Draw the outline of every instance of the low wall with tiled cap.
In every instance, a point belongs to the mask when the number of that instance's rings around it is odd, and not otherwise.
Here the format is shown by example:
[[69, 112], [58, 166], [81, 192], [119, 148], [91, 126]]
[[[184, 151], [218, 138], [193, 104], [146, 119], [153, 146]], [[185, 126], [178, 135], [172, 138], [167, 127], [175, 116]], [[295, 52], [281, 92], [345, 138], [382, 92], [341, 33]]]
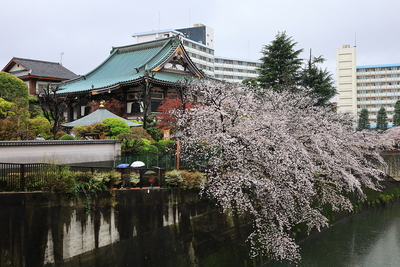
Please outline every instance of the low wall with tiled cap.
[[0, 141], [0, 162], [5, 163], [56, 163], [65, 164], [87, 162], [110, 161], [114, 160], [114, 157], [121, 155], [121, 144], [115, 140], [55, 140], [49, 141]]

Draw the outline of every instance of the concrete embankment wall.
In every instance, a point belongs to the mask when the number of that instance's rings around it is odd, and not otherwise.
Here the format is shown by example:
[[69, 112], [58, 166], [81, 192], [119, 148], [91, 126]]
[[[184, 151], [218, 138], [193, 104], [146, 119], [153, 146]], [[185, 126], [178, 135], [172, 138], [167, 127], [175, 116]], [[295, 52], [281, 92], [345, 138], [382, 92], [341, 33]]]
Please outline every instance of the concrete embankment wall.
[[[251, 227], [247, 219], [223, 215], [212, 200], [200, 199], [198, 191], [194, 190], [164, 189], [138, 189], [136, 190], [117, 190], [114, 200], [107, 191], [90, 203], [83, 196], [78, 199], [70, 200], [61, 195], [50, 195], [38, 192], [28, 193], [0, 193], [0, 266], [42, 266], [84, 267], [129, 266], [169, 266], [173, 267], [202, 266], [252, 266], [258, 262], [248, 259], [248, 245], [245, 241]], [[110, 202], [117, 202], [116, 207], [111, 207]]]
[[49, 141], [0, 141], [0, 163], [53, 163], [66, 164], [86, 162], [113, 161], [115, 156], [121, 156], [121, 144], [115, 140], [59, 140]]

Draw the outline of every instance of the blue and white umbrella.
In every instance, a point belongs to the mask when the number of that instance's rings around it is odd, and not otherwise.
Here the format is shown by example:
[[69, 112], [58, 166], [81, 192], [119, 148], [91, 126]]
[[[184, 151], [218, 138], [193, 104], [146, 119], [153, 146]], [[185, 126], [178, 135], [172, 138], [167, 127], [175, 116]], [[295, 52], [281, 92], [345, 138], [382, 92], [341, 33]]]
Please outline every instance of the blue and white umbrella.
[[115, 167], [119, 168], [125, 168], [129, 166], [129, 164], [127, 163], [122, 163], [124, 164], [120, 164]]

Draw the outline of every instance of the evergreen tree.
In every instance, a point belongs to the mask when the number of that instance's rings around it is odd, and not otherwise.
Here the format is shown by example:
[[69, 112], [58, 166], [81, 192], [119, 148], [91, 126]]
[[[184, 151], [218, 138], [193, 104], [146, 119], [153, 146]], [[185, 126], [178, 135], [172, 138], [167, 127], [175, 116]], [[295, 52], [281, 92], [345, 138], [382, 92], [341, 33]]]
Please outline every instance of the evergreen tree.
[[294, 46], [298, 43], [293, 41], [292, 37], [287, 36], [285, 32], [277, 34], [276, 39], [269, 44], [264, 46], [262, 52], [264, 56], [260, 59], [262, 63], [258, 70], [260, 76], [256, 79], [247, 79], [242, 82], [247, 85], [257, 93], [260, 88], [271, 89], [279, 92], [288, 91], [296, 92], [302, 89], [308, 89], [307, 91], [313, 101], [313, 105], [318, 106], [323, 106], [329, 104], [329, 100], [337, 93], [331, 73], [325, 69], [319, 67], [325, 60], [322, 56], [316, 57], [312, 56], [310, 51], [310, 56], [306, 63], [304, 68], [302, 67], [303, 61], [299, 56], [303, 49], [295, 50]]
[[400, 100], [397, 100], [397, 101], [394, 107], [395, 108], [394, 110], [393, 123], [393, 127], [398, 126], [400, 126]]
[[318, 64], [322, 64], [325, 60], [322, 56], [316, 57], [312, 56], [310, 51], [310, 57], [307, 61], [306, 67], [302, 70], [302, 86], [308, 89], [311, 89], [312, 97], [314, 101], [314, 105], [319, 106], [323, 106], [329, 104], [329, 100], [337, 93], [331, 73], [325, 69], [318, 67]]
[[367, 109], [366, 110], [365, 108], [361, 110], [358, 122], [358, 129], [361, 130], [366, 129], [370, 129], [369, 113]]
[[18, 97], [24, 99], [24, 104], [27, 104], [28, 98], [28, 88], [27, 84], [20, 79], [16, 77], [11, 74], [4, 72], [0, 72], [0, 97], [7, 101], [13, 102], [14, 98]]
[[384, 107], [382, 107], [378, 112], [377, 116], [376, 129], [379, 130], [383, 130], [383, 131], [387, 129], [388, 125], [387, 119], [387, 115], [386, 111]]
[[292, 37], [287, 36], [285, 32], [277, 34], [275, 39], [269, 45], [265, 45], [261, 52], [262, 52], [263, 56], [261, 59], [262, 63], [259, 69], [260, 74], [258, 80], [262, 88], [270, 88], [276, 91], [293, 90], [299, 84], [302, 59], [299, 58], [299, 54], [303, 51], [302, 49], [296, 50], [294, 48], [297, 43], [293, 41]]

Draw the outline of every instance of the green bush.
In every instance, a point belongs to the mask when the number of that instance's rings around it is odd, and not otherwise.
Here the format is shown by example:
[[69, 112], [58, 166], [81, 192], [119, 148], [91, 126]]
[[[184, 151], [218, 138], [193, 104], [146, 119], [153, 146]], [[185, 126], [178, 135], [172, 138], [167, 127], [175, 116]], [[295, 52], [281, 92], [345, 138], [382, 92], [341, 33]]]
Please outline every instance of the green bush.
[[94, 123], [92, 126], [92, 131], [93, 133], [106, 134], [110, 130], [109, 126], [103, 123], [97, 122], [99, 123]]
[[102, 121], [105, 125], [109, 126], [110, 130], [109, 130], [112, 136], [116, 136], [119, 134], [124, 133], [128, 133], [130, 132], [130, 128], [128, 124], [122, 119], [118, 118], [107, 118]]
[[143, 127], [139, 126], [135, 127], [131, 127], [130, 130], [130, 131], [134, 136], [135, 138], [139, 139], [144, 138], [151, 141], [153, 143], [155, 142], [151, 135], [147, 133], [147, 132]]
[[85, 136], [86, 132], [86, 127], [82, 126], [76, 126], [72, 128], [72, 131], [75, 135], [77, 139], [83, 138]]
[[75, 140], [75, 139], [72, 135], [68, 134], [63, 135], [60, 139], [61, 140]]
[[29, 130], [34, 134], [32, 135], [37, 136], [40, 134], [43, 138], [48, 139], [53, 137], [52, 133], [51, 132], [51, 125], [49, 121], [45, 118], [41, 117], [36, 117], [38, 118], [30, 119], [29, 120]]
[[124, 156], [137, 155], [140, 147], [144, 145], [142, 139], [140, 139], [136, 138], [134, 134], [128, 133], [122, 133], [118, 135], [117, 134], [116, 139], [121, 140], [121, 155]]
[[63, 135], [67, 134], [67, 133], [63, 131], [59, 131], [55, 134], [54, 138], [55, 140], [59, 140]]
[[202, 184], [206, 182], [206, 179], [204, 178], [204, 174], [196, 171], [197, 172], [192, 172], [184, 170], [171, 170], [173, 171], [166, 172], [165, 175], [165, 181], [167, 185], [187, 189], [195, 188], [199, 188]]
[[157, 142], [156, 141], [155, 145], [158, 149], [159, 154], [165, 154], [169, 153], [175, 149], [175, 143], [177, 142], [170, 140], [161, 140]]

